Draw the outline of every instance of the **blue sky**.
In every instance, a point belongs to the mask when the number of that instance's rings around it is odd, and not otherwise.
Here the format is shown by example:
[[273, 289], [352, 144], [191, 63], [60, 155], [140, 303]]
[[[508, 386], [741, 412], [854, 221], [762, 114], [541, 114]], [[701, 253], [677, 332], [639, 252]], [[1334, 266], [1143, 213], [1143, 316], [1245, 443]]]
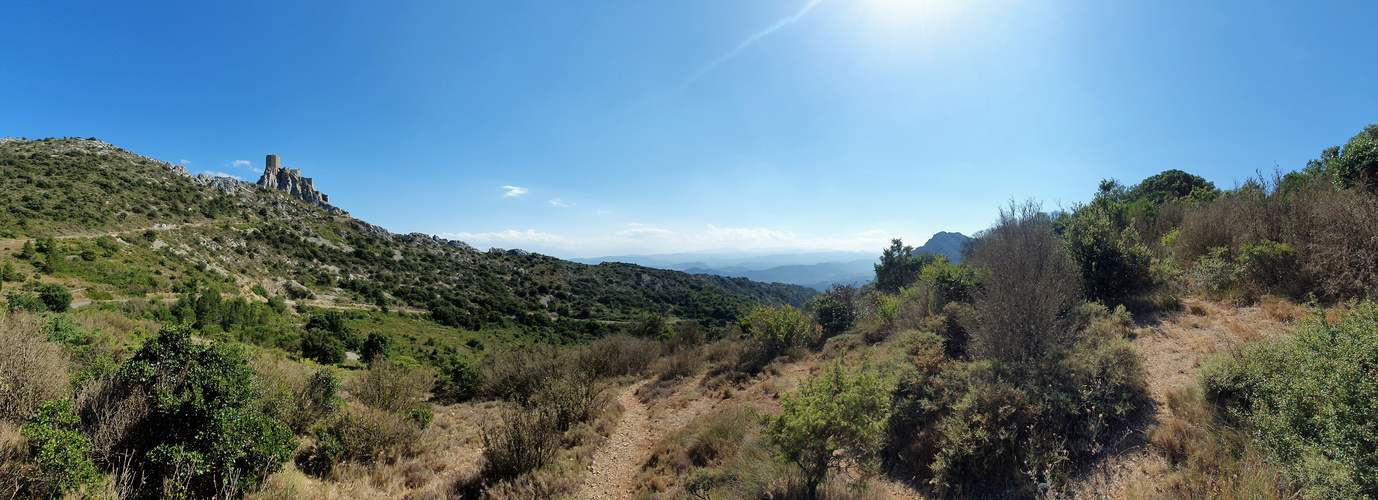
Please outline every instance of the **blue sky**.
[[1228, 188], [1260, 171], [1293, 170], [1378, 119], [1378, 2], [1086, 1], [1082, 2], [810, 1], [582, 1], [571, 2], [11, 2], [0, 15], [0, 137], [93, 136], [147, 156], [256, 181], [266, 154], [278, 154], [355, 217], [398, 231], [437, 234], [479, 246], [518, 247], [564, 257], [720, 249], [835, 249], [879, 252], [893, 236], [917, 245], [939, 230], [971, 233], [988, 226], [1005, 200], [1034, 196], [1050, 208], [1088, 200], [1102, 177], [1133, 183], [1166, 169], [1181, 168]]

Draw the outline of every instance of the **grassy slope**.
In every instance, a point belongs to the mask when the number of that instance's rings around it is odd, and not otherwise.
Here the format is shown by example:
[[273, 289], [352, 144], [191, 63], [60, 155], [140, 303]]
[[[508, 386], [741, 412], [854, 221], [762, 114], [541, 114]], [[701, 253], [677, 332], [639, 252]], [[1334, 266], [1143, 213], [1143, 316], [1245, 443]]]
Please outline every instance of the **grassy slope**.
[[[170, 164], [139, 156], [99, 141], [78, 139], [9, 140], [0, 145], [0, 264], [9, 263], [29, 281], [59, 282], [76, 291], [78, 303], [88, 297], [123, 299], [169, 297], [192, 290], [217, 289], [222, 295], [256, 298], [249, 289], [260, 284], [272, 294], [284, 294], [294, 288], [305, 304], [344, 308], [370, 308], [381, 305], [421, 313], [441, 304], [452, 308], [458, 319], [443, 327], [410, 316], [408, 327], [392, 326], [388, 330], [425, 332], [443, 328], [463, 344], [469, 338], [457, 331], [492, 331], [519, 342], [524, 331], [580, 328], [558, 323], [559, 318], [575, 318], [602, 323], [624, 321], [648, 314], [716, 322], [730, 321], [743, 307], [756, 303], [801, 303], [813, 294], [805, 288], [666, 271], [625, 264], [581, 265], [537, 254], [484, 253], [465, 246], [451, 246], [419, 234], [381, 236], [355, 219], [328, 214], [280, 192], [250, 188], [228, 195], [176, 174]], [[57, 236], [55, 257], [17, 258], [17, 253], [29, 237]], [[97, 236], [115, 236], [117, 245], [98, 246]]]

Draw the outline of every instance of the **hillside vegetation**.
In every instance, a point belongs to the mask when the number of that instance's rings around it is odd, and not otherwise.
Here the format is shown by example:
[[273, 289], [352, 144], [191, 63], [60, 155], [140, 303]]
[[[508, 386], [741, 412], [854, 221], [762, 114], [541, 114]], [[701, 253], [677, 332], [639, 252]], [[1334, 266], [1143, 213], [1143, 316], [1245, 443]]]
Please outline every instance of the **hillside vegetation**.
[[[1378, 288], [1378, 129], [1372, 126], [1301, 169], [1223, 189], [1187, 172], [1169, 170], [1130, 186], [1104, 180], [1088, 204], [1051, 212], [1034, 200], [1012, 201], [963, 250], [960, 264], [895, 241], [881, 252], [872, 285], [813, 291], [617, 264], [587, 266], [518, 251], [484, 251], [421, 235], [394, 235], [347, 217], [330, 215], [276, 191], [192, 182], [172, 168], [89, 140], [4, 141], [0, 158], [6, 178], [42, 169], [45, 183], [14, 183], [7, 214], [0, 270], [7, 304], [0, 335], [0, 494], [22, 497], [513, 498], [811, 498], [1114, 496], [1136, 498], [1378, 498], [1378, 307], [1369, 301]], [[1140, 349], [1187, 341], [1165, 334], [1220, 309], [1253, 305], [1286, 324], [1281, 335], [1235, 326], [1237, 341], [1168, 372]], [[137, 198], [67, 195], [125, 174], [145, 177], [143, 213], [134, 214]], [[1145, 482], [1089, 479], [1132, 460], [1160, 462]]]

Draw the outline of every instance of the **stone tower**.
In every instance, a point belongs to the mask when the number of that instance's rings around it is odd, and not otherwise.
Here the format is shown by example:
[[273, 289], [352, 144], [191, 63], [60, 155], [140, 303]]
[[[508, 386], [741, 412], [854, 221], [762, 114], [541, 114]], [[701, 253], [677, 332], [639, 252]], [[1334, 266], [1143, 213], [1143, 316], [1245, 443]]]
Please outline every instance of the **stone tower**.
[[281, 167], [279, 155], [269, 154], [266, 158], [264, 171], [257, 185], [267, 188], [282, 190], [313, 205], [334, 213], [347, 214], [347, 213], [329, 204], [329, 196], [315, 190], [313, 179], [302, 177], [298, 169], [285, 169]]

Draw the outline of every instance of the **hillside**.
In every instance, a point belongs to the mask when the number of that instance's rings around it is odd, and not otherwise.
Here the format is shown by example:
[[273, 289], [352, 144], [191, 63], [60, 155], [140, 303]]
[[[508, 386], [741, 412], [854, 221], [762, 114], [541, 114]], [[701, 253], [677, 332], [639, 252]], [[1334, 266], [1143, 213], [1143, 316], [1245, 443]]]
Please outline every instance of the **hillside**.
[[[129, 164], [146, 177], [148, 205], [187, 216], [127, 227], [117, 211], [100, 231], [53, 218], [50, 188], [12, 184], [36, 216], [0, 242], [0, 270], [7, 301], [0, 326], [0, 495], [27, 498], [94, 496], [114, 498], [789, 498], [1378, 498], [1378, 303], [1378, 260], [1372, 251], [1378, 228], [1378, 125], [1304, 168], [1223, 191], [1201, 177], [1171, 169], [1129, 186], [1104, 180], [1089, 203], [1050, 213], [1034, 200], [1002, 206], [996, 223], [963, 246], [961, 264], [917, 251], [897, 239], [883, 252], [873, 288], [834, 287], [798, 308], [784, 303], [792, 287], [619, 264], [581, 265], [515, 250], [482, 252], [434, 237], [392, 234], [348, 217], [294, 170], [285, 181], [313, 202], [243, 183], [191, 177], [173, 167], [109, 148], [86, 164]], [[4, 142], [6, 174], [43, 168], [45, 183], [85, 189], [60, 159], [83, 155], [51, 152], [63, 141]], [[197, 215], [157, 197], [222, 208]]]
[[[430, 312], [430, 318], [447, 326], [471, 330], [522, 328], [580, 338], [570, 321], [627, 321], [649, 314], [721, 324], [733, 320], [744, 307], [755, 304], [801, 304], [814, 293], [804, 288], [680, 273], [625, 264], [583, 265], [518, 250], [481, 252], [463, 243], [419, 234], [399, 235], [348, 216], [346, 212], [318, 201], [318, 206], [283, 192], [228, 178], [192, 177], [180, 166], [143, 157], [93, 139], [0, 140], [0, 236], [15, 241], [56, 236], [61, 243], [41, 261], [2, 256], [22, 274], [61, 281], [84, 294], [126, 299], [213, 289], [225, 296], [254, 297], [251, 288], [258, 284], [271, 295], [289, 295], [303, 304], [334, 307], [387, 307]], [[275, 177], [273, 185], [289, 185]]]

